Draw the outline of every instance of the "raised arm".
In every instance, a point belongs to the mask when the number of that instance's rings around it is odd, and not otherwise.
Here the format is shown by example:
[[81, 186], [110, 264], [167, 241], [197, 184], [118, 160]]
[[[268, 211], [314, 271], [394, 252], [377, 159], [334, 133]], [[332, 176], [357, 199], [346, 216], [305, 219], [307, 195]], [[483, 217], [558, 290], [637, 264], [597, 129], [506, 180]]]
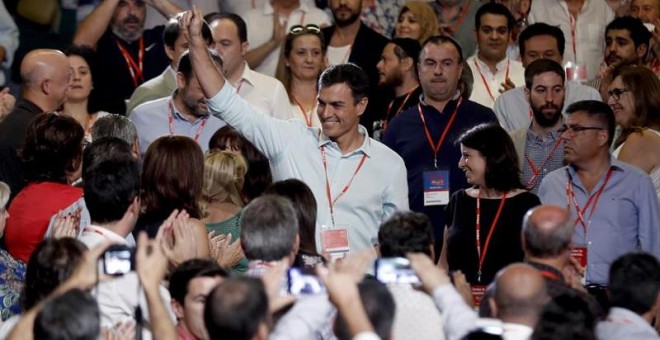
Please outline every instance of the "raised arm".
[[297, 142], [297, 137], [304, 133], [309, 133], [303, 125], [277, 119], [260, 113], [236, 93], [235, 89], [226, 83], [220, 69], [213, 64], [207, 47], [201, 36], [202, 14], [195, 6], [192, 11], [187, 12], [181, 19], [181, 27], [183, 33], [189, 41], [191, 61], [193, 68], [207, 101], [210, 113], [215, 115], [240, 132], [271, 160], [282, 152], [289, 143]]
[[116, 7], [121, 0], [105, 0], [100, 4], [82, 21], [75, 34], [73, 41], [74, 45], [88, 45], [95, 48], [98, 42], [98, 41], [107, 29], [109, 25]]
[[145, 0], [146, 3], [150, 5], [154, 8], [165, 17], [168, 19], [173, 17], [177, 14], [184, 11], [183, 9], [179, 7], [169, 0]]
[[273, 14], [273, 33], [270, 39], [261, 45], [249, 50], [246, 54], [246, 59], [250, 68], [255, 68], [261, 64], [268, 55], [281, 46], [286, 35], [287, 20], [280, 24], [279, 15], [277, 12]]

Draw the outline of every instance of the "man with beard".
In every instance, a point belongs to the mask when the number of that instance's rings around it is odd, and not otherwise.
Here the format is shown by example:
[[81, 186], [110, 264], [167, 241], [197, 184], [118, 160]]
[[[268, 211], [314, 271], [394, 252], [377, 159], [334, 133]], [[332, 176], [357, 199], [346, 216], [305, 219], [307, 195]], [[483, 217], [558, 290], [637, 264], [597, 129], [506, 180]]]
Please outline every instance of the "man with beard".
[[95, 93], [98, 97], [93, 101], [99, 106], [94, 109], [117, 113], [126, 113], [126, 106], [125, 102], [139, 85], [159, 75], [169, 64], [162, 40], [164, 30], [164, 26], [158, 26], [152, 29], [144, 30], [144, 26], [146, 15], [146, 4], [151, 5], [169, 19], [182, 10], [167, 0], [103, 0], [97, 8], [83, 20], [77, 30], [73, 41], [74, 45], [89, 45], [96, 49], [99, 68], [92, 71], [95, 81]]
[[611, 78], [612, 71], [617, 67], [621, 65], [633, 65], [642, 66], [649, 50], [651, 34], [641, 20], [628, 16], [613, 19], [606, 27], [605, 34], [604, 62], [597, 78], [591, 80], [586, 84], [599, 90], [602, 98], [607, 99], [607, 92]]
[[[180, 58], [176, 76], [177, 88], [172, 96], [162, 98], [142, 104], [133, 110], [129, 117], [136, 126], [141, 155], [145, 154], [150, 144], [161, 136], [170, 135], [182, 135], [194, 139], [200, 146], [204, 152], [208, 151], [209, 141], [215, 132], [226, 124], [218, 118], [209, 114], [205, 98], [196, 75], [191, 68], [190, 54], [186, 51]], [[218, 69], [222, 69], [222, 61], [219, 55], [213, 51], [212, 55], [214, 64]]]
[[409, 193], [408, 197], [411, 210], [424, 213], [431, 218], [435, 233], [436, 254], [440, 254], [445, 226], [444, 210], [452, 193], [468, 186], [465, 174], [457, 167], [461, 156], [460, 147], [455, 142], [462, 133], [479, 124], [497, 121], [492, 110], [461, 96], [458, 87], [459, 78], [464, 66], [461, 47], [454, 39], [444, 36], [435, 36], [428, 39], [422, 48], [419, 59], [419, 79], [423, 92], [419, 104], [393, 118], [384, 135], [383, 142], [402, 157], [407, 169]]
[[384, 119], [375, 121], [373, 135], [374, 139], [379, 140], [391, 119], [406, 110], [417, 105], [422, 91], [418, 81], [417, 70], [418, 57], [421, 48], [417, 40], [406, 38], [396, 38], [387, 44], [381, 55], [381, 59], [376, 66], [379, 72], [379, 88], [394, 89], [394, 97], [388, 105]]
[[371, 134], [374, 120], [382, 119], [381, 115], [386, 109], [386, 105], [382, 95], [377, 94], [378, 87], [379, 73], [376, 66], [380, 58], [380, 53], [388, 42], [386, 38], [369, 28], [360, 20], [363, 4], [363, 0], [330, 0], [329, 4], [336, 24], [321, 30], [328, 45], [326, 57], [329, 65], [335, 65], [350, 62], [359, 66], [368, 74], [370, 87], [369, 96], [369, 105], [366, 112], [360, 117], [360, 122]]
[[515, 20], [510, 12], [504, 5], [496, 3], [488, 3], [480, 7], [475, 16], [475, 29], [478, 47], [478, 51], [475, 55], [468, 58], [466, 62], [469, 66], [475, 78], [471, 100], [490, 108], [494, 107], [495, 101], [499, 96], [501, 92], [510, 89], [523, 82], [524, 70], [520, 62], [507, 57], [507, 50], [514, 26]]
[[565, 95], [565, 74], [561, 65], [549, 59], [540, 59], [531, 63], [525, 70], [525, 96], [530, 105], [533, 118], [529, 127], [516, 130], [510, 133], [518, 154], [519, 163], [522, 174], [522, 179], [528, 190], [536, 194], [539, 186], [545, 175], [554, 170], [563, 166], [563, 144], [558, 131], [563, 124], [562, 113]]
[[[563, 65], [564, 45], [565, 38], [560, 28], [543, 23], [535, 23], [524, 29], [519, 36], [518, 40], [522, 64], [526, 68], [534, 61], [538, 59], [549, 59]], [[509, 132], [522, 128], [526, 130], [529, 126], [532, 116], [529, 103], [525, 96], [525, 84], [502, 93], [495, 102], [494, 111], [502, 127]], [[565, 90], [565, 108], [574, 102], [582, 100], [602, 100], [597, 90], [593, 88], [574, 81], [569, 81], [564, 84]]]

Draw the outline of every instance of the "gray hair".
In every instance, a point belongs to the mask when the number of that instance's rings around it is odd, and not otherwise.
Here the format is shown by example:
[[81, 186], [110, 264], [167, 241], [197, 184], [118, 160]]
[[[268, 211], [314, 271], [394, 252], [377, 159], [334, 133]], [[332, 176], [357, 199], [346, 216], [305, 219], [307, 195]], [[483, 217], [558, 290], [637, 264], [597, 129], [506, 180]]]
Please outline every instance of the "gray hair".
[[294, 248], [298, 231], [298, 223], [295, 211], [290, 201], [283, 197], [272, 195], [265, 195], [255, 199], [247, 205], [243, 211], [241, 222], [241, 244], [246, 256], [250, 260], [275, 261], [291, 255]]
[[109, 114], [109, 115], [99, 118], [92, 127], [92, 140], [96, 140], [105, 137], [116, 137], [125, 141], [131, 146], [135, 144], [137, 140], [137, 131], [135, 125], [131, 120], [124, 116], [116, 114]]
[[9, 186], [5, 183], [1, 181], [0, 182], [0, 209], [5, 208], [10, 196], [11, 192]]
[[530, 209], [524, 217], [522, 228], [522, 233], [524, 237], [524, 241], [523, 248], [531, 255], [540, 258], [548, 258], [558, 256], [564, 251], [570, 248], [574, 230], [568, 223], [556, 221], [546, 221], [543, 223], [552, 223], [555, 225], [542, 227], [538, 224], [533, 222], [531, 216], [535, 209]]

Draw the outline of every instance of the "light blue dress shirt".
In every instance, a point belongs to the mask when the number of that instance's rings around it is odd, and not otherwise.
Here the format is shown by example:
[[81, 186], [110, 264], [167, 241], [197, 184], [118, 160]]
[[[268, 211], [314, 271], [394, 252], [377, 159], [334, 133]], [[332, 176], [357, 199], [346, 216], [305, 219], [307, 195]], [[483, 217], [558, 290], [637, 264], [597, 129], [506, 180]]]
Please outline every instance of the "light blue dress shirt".
[[[150, 144], [160, 137], [170, 135], [169, 121], [168, 117], [169, 113], [168, 102], [173, 99], [171, 96], [147, 102], [136, 107], [129, 115], [129, 119], [135, 124], [139, 142], [140, 152], [143, 158]], [[197, 141], [203, 152], [208, 151], [208, 145], [211, 138], [216, 131], [226, 125], [224, 121], [212, 115], [205, 117], [201, 117], [192, 122], [182, 117], [173, 104], [174, 111], [172, 123], [172, 131], [174, 135], [182, 135], [194, 139], [198, 132], [200, 133], [199, 137]], [[208, 120], [205, 126], [202, 128], [204, 119]]]
[[[279, 120], [257, 112], [243, 99], [238, 95], [233, 87], [225, 83], [224, 87], [208, 102], [209, 110], [240, 132], [269, 158], [275, 180], [294, 178], [304, 181], [314, 193], [318, 207], [316, 235], [317, 248], [321, 248], [320, 229], [332, 226], [329, 203], [326, 192], [326, 178], [321, 153], [321, 146], [325, 147], [328, 166], [327, 172], [333, 199], [346, 186], [358, 167], [363, 155], [367, 157], [361, 169], [355, 177], [349, 189], [336, 203], [334, 207], [335, 226], [349, 229], [349, 250], [354, 251], [372, 248], [377, 239], [377, 234], [380, 224], [397, 211], [408, 210], [408, 191], [405, 166], [401, 157], [381, 143], [366, 137], [361, 147], [349, 153], [342, 155], [338, 145], [323, 134], [319, 127], [308, 127], [299, 120]], [[360, 132], [367, 136], [366, 129], [360, 125]]]
[[[586, 233], [580, 222], [576, 225], [573, 242], [577, 246], [586, 246], [588, 251], [587, 257], [586, 282], [596, 284], [607, 285], [610, 265], [615, 260], [626, 253], [642, 250], [660, 258], [660, 213], [656, 194], [650, 177], [639, 169], [619, 161], [611, 157], [611, 166], [614, 171], [597, 204]], [[550, 204], [566, 207], [568, 202], [566, 190], [570, 173], [577, 202], [582, 210], [589, 197], [575, 169], [571, 166], [565, 166], [552, 172], [545, 177], [539, 189], [539, 196], [543, 204]], [[571, 223], [578, 217], [572, 199], [568, 208], [571, 214]], [[591, 194], [596, 194], [606, 179], [604, 175], [594, 187]], [[585, 223], [588, 223], [591, 207], [584, 214]]]
[[[509, 132], [522, 128], [527, 128], [531, 122], [530, 115], [530, 103], [525, 99], [524, 85], [507, 91], [501, 94], [496, 100], [493, 110], [501, 126]], [[565, 87], [565, 100], [562, 113], [565, 113], [569, 105], [575, 102], [585, 100], [596, 100], [601, 101], [601, 97], [597, 90], [591, 87], [574, 82], [566, 82]]]

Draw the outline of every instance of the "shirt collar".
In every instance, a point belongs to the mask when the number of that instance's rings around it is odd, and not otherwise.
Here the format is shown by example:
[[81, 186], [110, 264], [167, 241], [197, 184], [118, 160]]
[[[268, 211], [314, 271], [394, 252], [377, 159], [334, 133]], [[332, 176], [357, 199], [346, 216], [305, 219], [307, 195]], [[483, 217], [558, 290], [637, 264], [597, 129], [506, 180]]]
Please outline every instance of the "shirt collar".
[[[531, 122], [528, 128], [528, 138], [532, 138], [541, 141], [543, 141], [543, 137], [542, 139], [537, 133], [535, 133], [532, 129], [533, 122], [532, 124]], [[550, 138], [548, 140], [552, 141], [556, 141], [561, 138], [561, 133], [559, 132], [559, 128], [555, 129], [557, 130], [552, 131], [549, 135]], [[561, 121], [563, 121], [563, 114], [560, 118]]]
[[168, 106], [167, 109], [169, 113], [169, 104], [171, 101], [174, 120], [175, 121], [180, 121], [185, 122], [189, 124], [194, 125], [201, 121], [201, 120], [205, 119], [209, 117], [209, 115], [198, 117], [193, 121], [192, 122], [187, 119], [181, 115], [176, 106], [174, 102], [174, 98], [176, 95], [179, 89], [175, 89], [171, 97], [170, 101], [168, 101], [166, 105]]
[[[445, 110], [449, 107], [451, 106], [451, 110], [455, 108], [455, 104], [457, 101], [461, 96], [461, 92], [457, 89], [455, 94], [445, 106]], [[422, 92], [419, 97], [419, 103], [424, 106], [427, 107], [432, 107], [431, 105], [426, 102], [424, 97], [424, 93]]]
[[548, 272], [556, 276], [557, 278], [558, 279], [554, 281], [558, 281], [561, 283], [565, 283], [565, 280], [562, 272], [553, 267], [540, 263], [532, 261], [527, 261], [528, 264], [532, 266], [538, 270], [542, 272]]
[[241, 79], [239, 80], [239, 84], [244, 81], [248, 83], [250, 85], [254, 87], [256, 83], [255, 74], [256, 72], [252, 70], [251, 69], [248, 64], [248, 63], [244, 61], [244, 68], [242, 76], [241, 74]]
[[[509, 65], [509, 59], [510, 58], [506, 57], [504, 59], [496, 64], [496, 67], [497, 73], [505, 71]], [[486, 63], [479, 59], [478, 54], [477, 52], [474, 56], [474, 60], [479, 63], [479, 67], [483, 70], [487, 70], [487, 71], [492, 73], [489, 67]]]
[[[371, 141], [368, 135], [366, 128], [361, 125], [358, 125], [358, 129], [360, 133], [365, 137], [362, 145], [357, 149], [344, 156], [349, 156], [358, 153], [363, 153], [370, 157], [371, 157], [371, 153], [372, 149]], [[323, 134], [322, 130], [319, 130], [319, 148], [322, 147], [329, 146], [337, 150], [339, 150], [338, 144], [330, 139], [329, 137]]]
[[642, 327], [647, 328], [655, 333], [655, 331], [648, 322], [639, 315], [630, 310], [624, 308], [612, 306], [606, 320], [608, 322], [625, 324], [626, 323], [633, 324]]
[[96, 234], [108, 240], [122, 244], [126, 244], [126, 239], [120, 235], [106, 228], [98, 226], [92, 225], [91, 224], [84, 227], [82, 233], [83, 235], [88, 234]]
[[[612, 168], [616, 171], [620, 171], [624, 173], [625, 169], [623, 165], [624, 163], [620, 161], [610, 153], [609, 155], [610, 159], [610, 168]], [[567, 168], [570, 174], [574, 179], [576, 177], [577, 171], [573, 165], [569, 164]]]

